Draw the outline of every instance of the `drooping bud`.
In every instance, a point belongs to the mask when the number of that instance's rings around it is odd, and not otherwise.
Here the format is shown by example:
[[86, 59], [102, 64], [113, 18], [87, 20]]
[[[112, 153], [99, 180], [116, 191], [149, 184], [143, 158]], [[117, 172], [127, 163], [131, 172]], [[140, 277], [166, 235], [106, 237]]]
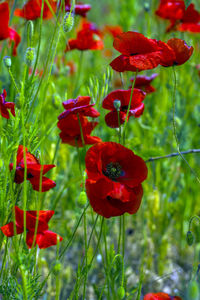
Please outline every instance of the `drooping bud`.
[[32, 43], [32, 39], [34, 32], [34, 26], [32, 21], [30, 19], [27, 24], [27, 29], [28, 43], [28, 47], [30, 44], [30, 47]]
[[27, 66], [31, 67], [33, 63], [35, 56], [35, 49], [30, 47], [28, 47], [26, 51], [25, 58], [25, 62], [27, 65]]
[[6, 68], [10, 68], [12, 64], [11, 57], [10, 56], [6, 56], [3, 58], [4, 64], [6, 67]]
[[64, 17], [63, 24], [63, 31], [66, 32], [66, 33], [71, 31], [73, 27], [74, 23], [74, 18], [73, 13], [69, 12], [67, 12]]
[[113, 104], [116, 110], [119, 111], [121, 106], [121, 101], [116, 99], [117, 100], [114, 100]]
[[125, 291], [123, 286], [120, 286], [117, 290], [117, 294], [119, 298], [119, 299], [123, 299], [125, 295]]
[[81, 206], [84, 206], [87, 202], [87, 196], [85, 191], [82, 191], [79, 196], [78, 200], [78, 204]]
[[190, 247], [192, 245], [194, 241], [194, 237], [191, 231], [188, 231], [187, 234], [186, 238], [187, 242], [187, 243]]

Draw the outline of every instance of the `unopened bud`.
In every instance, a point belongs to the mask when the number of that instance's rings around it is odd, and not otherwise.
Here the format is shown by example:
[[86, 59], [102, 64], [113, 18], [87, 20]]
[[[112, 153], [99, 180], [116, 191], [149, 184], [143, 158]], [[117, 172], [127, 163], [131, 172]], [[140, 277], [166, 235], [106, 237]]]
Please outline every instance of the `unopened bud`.
[[125, 295], [125, 291], [123, 286], [120, 286], [117, 290], [117, 294], [119, 298], [119, 299], [123, 299]]
[[57, 260], [55, 265], [53, 269], [53, 271], [54, 275], [58, 275], [60, 273], [61, 269], [61, 264], [59, 260]]
[[117, 100], [114, 100], [113, 104], [115, 109], [118, 111], [120, 110], [121, 105], [121, 101], [116, 99]]
[[27, 66], [31, 67], [33, 63], [35, 55], [35, 49], [30, 47], [28, 48], [27, 48], [25, 56], [25, 62], [27, 65]]
[[84, 206], [87, 202], [87, 196], [85, 191], [82, 191], [79, 196], [78, 200], [78, 204], [81, 206]]
[[150, 6], [148, 2], [145, 2], [144, 5], [144, 10], [147, 12], [149, 12], [150, 8]]
[[31, 46], [31, 44], [32, 39], [34, 32], [34, 26], [32, 21], [30, 19], [27, 24], [27, 32], [30, 43]]
[[3, 58], [4, 64], [7, 68], [10, 68], [12, 64], [11, 57], [10, 56], [6, 56]]
[[187, 243], [190, 247], [192, 245], [194, 241], [194, 237], [191, 231], [188, 231], [187, 234], [186, 238], [187, 242]]
[[67, 33], [68, 32], [72, 30], [74, 23], [74, 17], [72, 13], [67, 12], [64, 17], [63, 24], [63, 31]]

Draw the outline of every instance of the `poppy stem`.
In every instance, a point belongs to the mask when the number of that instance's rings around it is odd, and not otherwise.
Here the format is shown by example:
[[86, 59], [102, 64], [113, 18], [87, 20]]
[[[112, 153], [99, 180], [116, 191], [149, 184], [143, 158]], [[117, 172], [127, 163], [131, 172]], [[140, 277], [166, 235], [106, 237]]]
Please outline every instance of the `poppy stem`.
[[[178, 152], [176, 153], [172, 153], [167, 155], [155, 157], [150, 158], [144, 162], [147, 162], [145, 163], [151, 162], [153, 161], [162, 159], [175, 157], [181, 155]], [[200, 153], [200, 149], [189, 149], [191, 150], [183, 151], [180, 152], [181, 154], [182, 155], [194, 153]]]
[[119, 128], [118, 133], [119, 143], [121, 143], [121, 128], [120, 117], [120, 113], [118, 108], [117, 110], [118, 122]]
[[122, 133], [123, 137], [123, 145], [125, 145], [125, 136], [126, 128], [128, 120], [129, 113], [131, 105], [133, 93], [136, 80], [136, 79], [138, 72], [138, 68], [135, 73], [135, 77], [132, 84], [131, 93], [129, 102], [127, 111], [126, 116], [125, 123], [124, 121], [123, 135]]
[[173, 117], [172, 121], [173, 125], [173, 132], [176, 143], [177, 149], [179, 155], [188, 166], [193, 174], [197, 180], [200, 185], [200, 179], [197, 174], [195, 170], [193, 169], [185, 158], [182, 154], [180, 150], [180, 147], [177, 135], [176, 126], [175, 114], [176, 102], [175, 104], [176, 96], [176, 92], [177, 82], [175, 68], [174, 66], [172, 69], [173, 70], [174, 80], [174, 88], [172, 102], [173, 100]]
[[15, 87], [15, 89], [16, 89], [18, 94], [20, 94], [19, 88], [18, 88], [13, 75], [11, 69], [12, 68], [8, 68], [8, 71], [11, 78]]
[[79, 70], [77, 71], [77, 75], [75, 83], [75, 88], [73, 92], [73, 97], [76, 97], [76, 95], [79, 91], [80, 87], [79, 83], [80, 81], [81, 73], [83, 62], [83, 51], [81, 51], [80, 55], [79, 66]]

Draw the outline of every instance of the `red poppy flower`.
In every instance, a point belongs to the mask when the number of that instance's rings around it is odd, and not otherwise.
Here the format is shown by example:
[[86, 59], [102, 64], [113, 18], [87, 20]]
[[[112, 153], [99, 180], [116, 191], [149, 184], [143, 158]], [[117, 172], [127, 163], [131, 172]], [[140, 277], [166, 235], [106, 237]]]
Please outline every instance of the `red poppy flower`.
[[136, 213], [140, 206], [143, 193], [142, 185], [141, 184], [147, 177], [147, 173], [148, 171], [145, 163], [142, 158], [136, 155], [130, 150], [120, 144], [112, 142], [105, 142], [96, 144], [90, 148], [87, 152], [85, 160], [86, 164], [86, 169], [88, 177], [86, 181], [86, 191], [91, 205], [95, 212], [107, 218], [123, 215], [126, 211], [130, 214]]
[[[83, 17], [86, 17], [86, 15], [91, 8], [91, 5], [82, 3], [80, 2], [79, 2], [75, 4], [74, 11], [73, 9], [74, 14], [79, 15]], [[65, 10], [66, 12], [70, 12], [71, 8], [71, 0], [65, 0]]]
[[7, 95], [6, 90], [4, 89], [2, 94], [0, 94], [0, 112], [2, 116], [3, 117], [7, 119], [9, 119], [10, 118], [8, 110], [10, 110], [13, 116], [15, 116], [15, 103], [11, 102], [6, 102], [5, 99]]
[[[165, 67], [167, 67], [175, 65], [181, 65], [187, 61], [191, 56], [194, 50], [192, 46], [188, 46], [185, 41], [177, 38], [171, 38], [164, 47], [168, 46], [168, 48], [166, 48], [166, 50], [163, 48], [163, 55], [162, 55], [160, 64]], [[167, 54], [170, 51], [171, 54], [173, 50], [173, 55], [169, 56]], [[164, 43], [159, 41], [158, 44], [162, 43], [161, 46], [162, 48]], [[166, 55], [165, 56], [165, 51], [166, 51]]]
[[12, 41], [14, 41], [13, 53], [14, 57], [17, 53], [16, 49], [21, 40], [21, 39], [18, 33], [13, 29], [9, 27], [8, 28], [9, 22], [9, 7], [8, 2], [4, 2], [0, 4], [0, 18], [1, 22], [0, 31], [0, 40], [3, 40], [8, 38]]
[[[191, 56], [193, 51], [193, 47], [188, 47], [186, 43], [179, 39], [172, 39], [167, 42], [167, 44], [161, 41], [158, 41], [154, 39], [149, 39], [144, 36], [140, 33], [128, 31], [117, 36], [114, 40], [113, 46], [117, 50], [123, 54], [119, 56], [110, 63], [111, 67], [115, 70], [119, 72], [130, 71], [139, 71], [156, 68], [160, 64], [164, 66], [168, 66], [177, 65], [183, 64]], [[182, 49], [178, 50], [179, 46]]]
[[87, 50], [99, 50], [103, 49], [104, 45], [102, 40], [100, 31], [96, 28], [95, 24], [85, 21], [84, 21], [81, 28], [77, 33], [77, 38], [75, 39], [69, 39], [66, 49], [66, 51], [77, 49], [82, 51]]
[[[28, 151], [26, 147], [25, 146], [25, 150], [27, 169], [27, 180], [29, 180], [34, 190], [39, 191], [40, 189], [40, 174], [44, 175], [46, 173], [56, 165], [41, 165], [36, 157]], [[24, 148], [21, 144], [18, 148], [17, 154], [16, 169], [14, 182], [18, 184], [21, 184], [24, 180], [24, 172], [25, 168], [24, 157]], [[56, 186], [56, 183], [48, 178], [44, 176], [42, 176], [41, 183], [41, 191], [44, 192]], [[13, 168], [13, 163], [11, 163], [10, 166], [10, 170], [14, 169]]]
[[171, 296], [165, 293], [161, 293], [163, 292], [159, 293], [150, 293], [145, 295], [143, 300], [183, 300], [180, 297], [176, 296]]
[[[42, 0], [30, 0], [21, 8], [23, 9], [16, 9], [14, 13], [15, 16], [18, 16], [24, 18], [28, 20], [34, 20], [38, 18], [40, 18], [41, 14], [42, 2]], [[46, 2], [44, 2], [43, 15], [43, 19], [47, 19], [45, 20], [52, 18], [53, 15]], [[57, 6], [56, 1], [50, 0], [48, 0], [49, 3], [53, 11], [56, 12], [56, 8]]]
[[[99, 122], [88, 122], [87, 116], [94, 118], [98, 117], [100, 115], [98, 111], [93, 108], [94, 104], [90, 104], [91, 97], [87, 96], [80, 96], [75, 99], [70, 99], [64, 102], [63, 101], [63, 105], [66, 110], [58, 116], [59, 120], [57, 126], [61, 131], [60, 136], [62, 140], [62, 143], [66, 143], [75, 146], [83, 147], [81, 134], [81, 130], [83, 134], [85, 145], [89, 144], [93, 144], [101, 141], [100, 137], [90, 136], [91, 133], [98, 123]], [[79, 123], [81, 123], [81, 128]]]
[[114, 26], [110, 25], [106, 25], [104, 28], [104, 33], [108, 33], [108, 34], [112, 35], [113, 39], [114, 38], [123, 32], [122, 28], [120, 28], [122, 27], [118, 25]]
[[[50, 210], [48, 211], [39, 211], [39, 213], [37, 216], [37, 211], [26, 211], [26, 228], [27, 232], [26, 239], [26, 243], [29, 248], [31, 248], [33, 244], [34, 238], [35, 229], [37, 222], [38, 222], [35, 244], [34, 247], [37, 243], [40, 249], [49, 247], [57, 244], [58, 240], [58, 236], [60, 241], [64, 240], [63, 239], [62, 237], [53, 232], [48, 230], [48, 223], [54, 213], [54, 211]], [[19, 208], [20, 207], [15, 206], [16, 229], [16, 233], [21, 235], [24, 231], [24, 211]], [[6, 225], [2, 226], [1, 229], [4, 235], [8, 237], [10, 237], [14, 236], [14, 224], [15, 223], [11, 222]], [[37, 220], [38, 217], [38, 221]]]
[[[131, 89], [127, 90], [116, 90], [107, 95], [105, 99], [103, 101], [102, 107], [111, 111], [105, 117], [106, 124], [110, 127], [115, 128], [119, 127], [118, 114], [117, 110], [115, 107], [115, 102], [116, 100], [120, 101], [120, 107], [119, 112], [120, 124], [124, 123], [126, 118], [127, 112], [128, 107], [131, 95]], [[129, 116], [140, 117], [142, 114], [144, 110], [144, 104], [142, 101], [144, 100], [146, 93], [139, 89], [134, 89], [131, 101], [131, 103], [129, 112]]]
[[146, 38], [145, 36], [140, 33], [136, 32], [132, 32], [128, 31], [130, 32], [125, 32], [117, 36], [114, 40], [113, 45], [115, 49], [119, 51], [122, 55], [119, 56], [113, 60], [110, 64], [113, 69], [119, 72], [130, 71], [134, 71], [138, 70], [139, 71], [143, 70], [152, 69], [158, 66], [160, 62], [161, 49], [158, 45], [156, 40]]
[[170, 20], [170, 24], [167, 29], [166, 31], [168, 32], [172, 30], [187, 31], [194, 32], [200, 32], [200, 14], [195, 8], [194, 4], [190, 4], [186, 9], [184, 1], [170, 1], [164, 0], [166, 1], [161, 1], [161, 2], [157, 11], [156, 10], [156, 14], [162, 18]]
[[156, 91], [156, 90], [151, 84], [151, 82], [159, 75], [157, 74], [152, 74], [152, 75], [148, 77], [149, 76], [143, 76], [139, 75], [136, 77], [136, 81], [133, 77], [129, 80], [132, 82], [135, 80], [135, 84], [134, 87], [142, 90], [146, 93], [151, 93]]

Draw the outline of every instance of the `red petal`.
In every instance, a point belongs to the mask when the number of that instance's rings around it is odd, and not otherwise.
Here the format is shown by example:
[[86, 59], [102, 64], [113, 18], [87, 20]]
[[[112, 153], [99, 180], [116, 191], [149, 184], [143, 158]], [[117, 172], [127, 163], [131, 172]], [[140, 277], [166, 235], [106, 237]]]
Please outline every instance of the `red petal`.
[[48, 248], [48, 247], [52, 246], [57, 245], [58, 239], [59, 239], [60, 243], [63, 239], [63, 238], [55, 233], [51, 231], [45, 231], [41, 234], [37, 234], [37, 239], [36, 243], [37, 243], [40, 249]]
[[13, 54], [15, 57], [17, 54], [17, 50], [16, 52], [17, 47], [21, 40], [21, 37], [19, 35], [14, 29], [10, 28], [9, 29], [9, 36], [11, 41], [14, 41]]
[[[119, 128], [118, 114], [117, 111], [112, 111], [107, 114], [106, 113], [105, 120], [105, 121], [107, 125], [108, 126], [112, 128]], [[119, 112], [120, 124], [123, 124], [125, 122], [126, 116], [126, 112], [119, 111], [121, 112]]]
[[178, 31], [184, 32], [188, 31], [189, 32], [196, 33], [200, 33], [200, 23], [197, 24], [193, 23], [182, 23], [184, 24], [180, 24], [177, 28]]
[[192, 46], [190, 47], [182, 40], [177, 38], [173, 38], [169, 40], [168, 40], [167, 44], [172, 48], [175, 54], [176, 58], [174, 64], [179, 65], [183, 64], [184, 63], [189, 59], [193, 52], [193, 48]]
[[[50, 179], [44, 176], [42, 178], [41, 188], [41, 192], [45, 192], [56, 186], [56, 183]], [[30, 183], [31, 183], [34, 190], [39, 191], [40, 189], [40, 178], [38, 177], [34, 177], [29, 179]]]
[[[13, 222], [12, 222], [8, 223], [8, 224], [1, 227], [1, 229], [4, 235], [8, 236], [6, 237], [10, 237], [14, 236], [14, 226]], [[19, 234], [23, 233], [23, 227], [20, 227], [16, 225], [16, 233]]]
[[8, 2], [4, 2], [0, 4], [0, 18], [1, 22], [0, 31], [0, 40], [1, 40], [5, 39], [9, 37], [9, 31], [8, 27], [9, 21], [9, 7]]
[[184, 14], [182, 21], [184, 23], [198, 23], [200, 20], [200, 13], [196, 10], [195, 9], [194, 5], [192, 2], [188, 7]]
[[154, 40], [146, 38], [143, 34], [137, 32], [133, 32], [130, 31], [122, 33], [115, 38], [113, 44], [114, 48], [124, 55], [128, 55], [126, 56], [132, 55], [143, 54], [156, 51], [157, 49], [157, 44]]

